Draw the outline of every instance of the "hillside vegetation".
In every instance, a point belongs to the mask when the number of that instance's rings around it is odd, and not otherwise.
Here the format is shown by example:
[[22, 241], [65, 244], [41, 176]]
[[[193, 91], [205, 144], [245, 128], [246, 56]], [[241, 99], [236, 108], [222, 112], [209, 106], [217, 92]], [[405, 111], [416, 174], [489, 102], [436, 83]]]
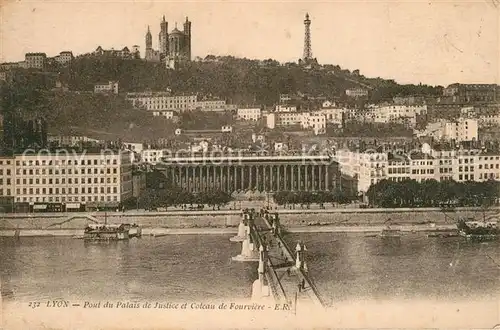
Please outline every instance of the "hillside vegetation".
[[440, 95], [442, 88], [423, 85], [400, 85], [393, 81], [379, 78], [367, 78], [359, 74], [359, 70], [349, 71], [333, 65], [325, 65], [322, 69], [306, 70], [293, 63], [282, 65], [272, 60], [261, 61], [237, 58], [229, 56], [223, 57], [206, 56], [212, 61], [191, 62], [183, 66], [178, 71], [166, 70], [164, 66], [158, 63], [146, 62], [142, 60], [123, 60], [116, 58], [100, 58], [89, 56], [83, 56], [75, 59], [71, 67], [60, 70], [62, 78], [72, 90], [92, 90], [94, 83], [118, 79], [121, 91], [142, 91], [148, 89], [155, 91], [161, 91], [169, 88], [175, 93], [197, 93], [218, 96], [236, 104], [254, 104], [271, 105], [279, 101], [279, 93], [295, 93], [300, 92], [312, 95], [322, 95], [328, 98], [345, 98], [345, 89], [365, 86], [371, 91], [370, 96], [371, 101], [378, 101], [390, 99], [394, 96], [421, 95]]
[[30, 80], [21, 79], [9, 85], [3, 84], [1, 88], [0, 112], [4, 117], [15, 112], [17, 118], [27, 119], [44, 118], [47, 123], [49, 133], [60, 134], [83, 134], [95, 138], [110, 140], [134, 140], [143, 141], [161, 136], [165, 137], [173, 134], [175, 128], [173, 123], [160, 117], [153, 117], [151, 113], [144, 110], [136, 109], [121, 96], [111, 95], [66, 93], [40, 89], [38, 84], [34, 83]]
[[[321, 95], [329, 99], [346, 100], [345, 90], [349, 88], [362, 87], [369, 89], [370, 93], [368, 101], [375, 102], [398, 96], [415, 95], [439, 95], [442, 88], [423, 85], [398, 85], [395, 81], [378, 78], [366, 78], [356, 70], [352, 72], [333, 65], [326, 65], [320, 68], [307, 70], [293, 63], [281, 64], [272, 60], [261, 61], [229, 57], [207, 56], [206, 61], [188, 63], [177, 71], [167, 70], [162, 64], [135, 60], [86, 56], [79, 56], [70, 67], [51, 67], [48, 72], [18, 69], [11, 84], [1, 86], [0, 115], [14, 114], [23, 118], [46, 118], [49, 132], [64, 134], [84, 134], [92, 137], [110, 140], [121, 139], [143, 141], [172, 135], [177, 125], [160, 117], [154, 117], [146, 111], [135, 109], [124, 99], [123, 92], [148, 90], [159, 91], [170, 89], [174, 93], [196, 93], [221, 97], [231, 103], [243, 105], [272, 105], [278, 102], [280, 93], [302, 93], [316, 96]], [[179, 127], [190, 129], [210, 128], [217, 129], [222, 125], [232, 123], [231, 115], [209, 115], [193, 113], [181, 115]], [[120, 95], [95, 95], [91, 93], [95, 83], [119, 80]], [[58, 80], [69, 87], [70, 92], [57, 92], [52, 90]]]

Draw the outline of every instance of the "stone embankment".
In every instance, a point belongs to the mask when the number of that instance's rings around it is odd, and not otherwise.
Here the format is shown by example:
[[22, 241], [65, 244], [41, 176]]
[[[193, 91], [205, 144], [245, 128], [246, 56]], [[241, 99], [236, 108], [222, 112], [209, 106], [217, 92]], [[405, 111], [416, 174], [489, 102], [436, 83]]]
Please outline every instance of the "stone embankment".
[[[63, 230], [67, 231], [80, 230], [88, 223], [104, 223], [105, 219], [109, 223], [115, 224], [126, 223], [137, 223], [145, 229], [156, 230], [164, 229], [229, 228], [239, 225], [241, 210], [225, 210], [215, 211], [207, 210], [205, 211], [179, 211], [157, 212], [121, 212], [61, 213], [4, 214], [0, 216], [0, 231], [24, 230]], [[337, 227], [337, 231], [342, 228], [346, 228], [346, 231], [358, 231], [353, 228], [358, 228], [374, 226], [382, 226], [386, 224], [410, 226], [434, 223], [438, 225], [449, 225], [454, 223], [461, 217], [473, 217], [481, 220], [483, 216], [490, 217], [494, 215], [498, 216], [500, 208], [493, 208], [484, 213], [478, 208], [461, 208], [446, 212], [435, 208], [420, 208], [418, 209], [329, 209], [325, 210], [317, 209], [313, 210], [301, 209], [284, 209], [276, 210], [280, 215], [280, 221], [287, 228], [322, 226]], [[198, 233], [195, 229], [193, 233]]]

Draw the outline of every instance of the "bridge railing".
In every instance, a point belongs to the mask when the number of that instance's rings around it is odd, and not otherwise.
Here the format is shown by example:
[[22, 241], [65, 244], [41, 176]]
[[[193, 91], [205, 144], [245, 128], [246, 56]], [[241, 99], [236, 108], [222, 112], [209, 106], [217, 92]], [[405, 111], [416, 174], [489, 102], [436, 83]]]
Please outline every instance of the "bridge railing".
[[[326, 302], [324, 300], [321, 296], [316, 286], [310, 277], [305, 273], [303, 269], [299, 269], [300, 276], [305, 280], [313, 292], [319, 303], [323, 307], [327, 306]], [[292, 261], [296, 261], [294, 255], [288, 245], [283, 239], [281, 235], [277, 235], [277, 239], [280, 241], [281, 245], [285, 251], [284, 252], [290, 257]], [[268, 221], [264, 218], [262, 218], [265, 222], [268, 227], [271, 227]]]
[[[268, 266], [268, 270], [267, 274], [271, 277], [268, 279], [268, 283], [270, 284], [273, 294], [278, 301], [287, 301], [287, 297], [284, 289], [281, 282], [278, 278], [273, 266], [272, 262], [270, 258], [266, 262]], [[253, 224], [251, 233], [254, 233], [254, 238], [256, 242], [258, 242], [259, 246], [263, 245], [262, 240], [258, 232], [255, 224]]]

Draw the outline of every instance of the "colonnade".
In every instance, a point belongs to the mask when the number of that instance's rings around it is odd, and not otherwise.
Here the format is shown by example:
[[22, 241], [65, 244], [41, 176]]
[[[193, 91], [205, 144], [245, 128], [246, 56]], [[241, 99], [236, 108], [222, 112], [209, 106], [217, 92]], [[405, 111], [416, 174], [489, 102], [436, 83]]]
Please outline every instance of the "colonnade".
[[240, 165], [226, 164], [219, 165], [213, 164], [196, 164], [182, 165], [172, 164], [166, 170], [166, 174], [173, 184], [183, 188], [189, 191], [205, 191], [213, 189], [219, 189], [227, 192], [252, 190], [253, 191], [322, 191], [331, 190], [335, 184], [335, 176], [328, 164], [244, 164]]

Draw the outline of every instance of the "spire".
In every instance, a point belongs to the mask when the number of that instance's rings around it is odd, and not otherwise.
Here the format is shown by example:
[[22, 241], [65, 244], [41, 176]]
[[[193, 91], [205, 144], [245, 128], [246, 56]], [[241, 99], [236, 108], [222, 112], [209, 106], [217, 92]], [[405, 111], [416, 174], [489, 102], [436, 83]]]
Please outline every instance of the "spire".
[[177, 29], [177, 22], [175, 22], [175, 29]]
[[147, 29], [147, 33], [150, 34], [150, 26], [148, 25]]
[[165, 16], [164, 14], [163, 16], [163, 22], [165, 22], [166, 21]]

